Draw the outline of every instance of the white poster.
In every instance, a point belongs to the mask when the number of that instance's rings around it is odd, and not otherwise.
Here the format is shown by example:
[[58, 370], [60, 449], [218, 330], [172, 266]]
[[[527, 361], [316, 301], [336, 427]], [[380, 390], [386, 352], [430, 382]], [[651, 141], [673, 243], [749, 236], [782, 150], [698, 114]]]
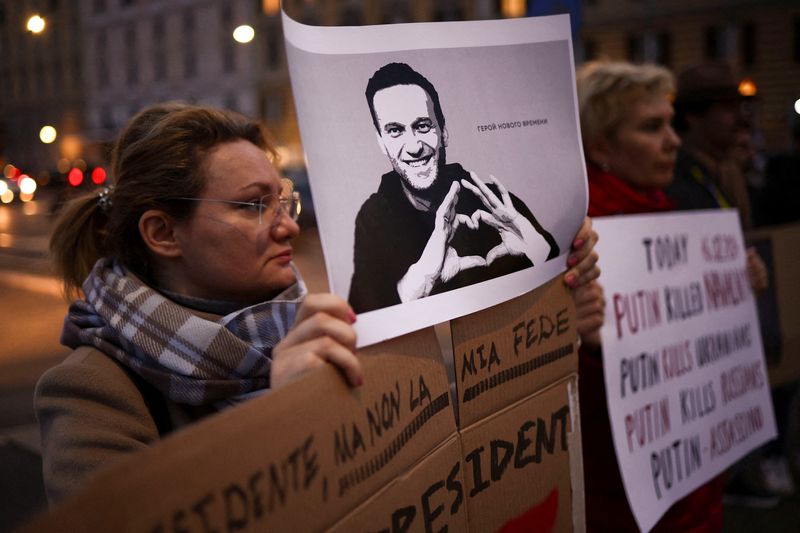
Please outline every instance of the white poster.
[[571, 241], [585, 214], [588, 199], [578, 123], [569, 18], [564, 16], [494, 21], [430, 23], [351, 27], [314, 27], [302, 25], [283, 16], [290, 73], [320, 235], [332, 291], [347, 299], [359, 315], [356, 325], [360, 347], [483, 309], [532, 290], [563, 271]]
[[650, 530], [672, 504], [725, 469], [754, 448], [777, 435], [755, 304], [746, 272], [746, 253], [736, 210], [596, 218], [593, 225], [600, 236], [598, 247], [607, 307], [602, 334], [604, 369], [609, 413], [618, 461], [631, 509], [642, 531]]

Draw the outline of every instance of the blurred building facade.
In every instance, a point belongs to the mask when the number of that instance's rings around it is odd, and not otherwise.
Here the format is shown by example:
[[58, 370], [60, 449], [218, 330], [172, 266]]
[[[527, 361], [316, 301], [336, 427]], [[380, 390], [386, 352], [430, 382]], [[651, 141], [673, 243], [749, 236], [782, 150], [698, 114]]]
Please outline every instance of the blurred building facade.
[[[0, 164], [11, 163], [39, 178], [41, 171], [52, 171], [60, 158], [77, 158], [80, 154], [80, 135], [84, 125], [85, 104], [81, 56], [82, 42], [80, 20], [70, 0], [0, 0], [0, 101]], [[26, 29], [26, 21], [37, 12], [45, 18], [46, 24], [44, 31], [36, 34]], [[38, 134], [44, 125], [55, 127], [57, 134], [55, 141], [49, 144], [41, 142]]]
[[[286, 64], [280, 20], [280, 0], [0, 0], [0, 79], [5, 80], [0, 106], [0, 156], [32, 171], [54, 168], [56, 160], [83, 158], [91, 165], [107, 162], [109, 145], [127, 120], [142, 107], [160, 101], [179, 100], [227, 107], [266, 121], [279, 143], [283, 165], [302, 166], [303, 159]], [[768, 150], [782, 150], [794, 119], [793, 103], [800, 95], [800, 5], [790, 0], [557, 0], [287, 0], [282, 4], [291, 17], [311, 25], [352, 25], [498, 18], [570, 12], [575, 28], [577, 62], [598, 57], [659, 62], [673, 69], [708, 60], [727, 60], [757, 84], [764, 144]], [[37, 36], [25, 31], [24, 20], [37, 11], [47, 19], [47, 29]], [[245, 23], [255, 28], [255, 38], [245, 45], [233, 41], [233, 29]], [[52, 146], [38, 141], [39, 128], [46, 123], [55, 126], [60, 135]]]
[[758, 89], [756, 104], [757, 129], [762, 136], [763, 148], [769, 152], [784, 150], [789, 144], [791, 128], [800, 118], [793, 108], [800, 96], [800, 3], [795, 0], [674, 0], [667, 2], [652, 0], [583, 0], [581, 42], [584, 59], [603, 58], [657, 62], [678, 72], [689, 65], [706, 62], [723, 61], [732, 64], [742, 79], [750, 78]]
[[[153, 103], [174, 100], [225, 107], [251, 116], [265, 118], [280, 137], [297, 138], [283, 53], [277, 2], [263, 3], [250, 0], [80, 0], [79, 8], [84, 30], [83, 60], [87, 71], [85, 90], [87, 103], [85, 137], [93, 159], [104, 157], [101, 150], [107, 147], [127, 120], [141, 108]], [[234, 28], [246, 24], [255, 29], [255, 40], [243, 44], [233, 39]]]

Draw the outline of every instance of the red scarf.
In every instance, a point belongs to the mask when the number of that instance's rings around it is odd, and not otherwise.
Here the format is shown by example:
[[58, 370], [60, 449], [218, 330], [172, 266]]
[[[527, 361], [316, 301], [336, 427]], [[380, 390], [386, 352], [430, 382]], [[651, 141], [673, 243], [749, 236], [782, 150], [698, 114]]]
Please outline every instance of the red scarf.
[[636, 190], [615, 175], [603, 170], [588, 162], [587, 167], [589, 191], [589, 216], [607, 216], [625, 214], [634, 214], [667, 211], [674, 209], [674, 204], [661, 189], [653, 188], [646, 191]]

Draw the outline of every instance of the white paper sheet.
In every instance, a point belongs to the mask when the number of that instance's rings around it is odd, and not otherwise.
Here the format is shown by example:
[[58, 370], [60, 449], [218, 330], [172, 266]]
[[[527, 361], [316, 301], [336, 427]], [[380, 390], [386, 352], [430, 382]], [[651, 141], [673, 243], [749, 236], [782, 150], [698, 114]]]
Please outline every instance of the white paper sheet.
[[[562, 16], [493, 21], [403, 24], [356, 27], [309, 27], [296, 22], [283, 15], [289, 68], [327, 271], [332, 291], [348, 299], [354, 270], [354, 245], [357, 214], [366, 200], [378, 190], [382, 177], [394, 168], [375, 125], [364, 93], [368, 81], [378, 69], [392, 62], [405, 63], [428, 79], [438, 94], [447, 129], [446, 152], [440, 156], [447, 164], [458, 163], [487, 182], [491, 173], [528, 208], [543, 229], [551, 234], [559, 248], [559, 256], [512, 273], [397, 304], [393, 302], [359, 314], [356, 325], [360, 347], [489, 307], [535, 288], [563, 271], [570, 243], [586, 212], [587, 193], [576, 101], [569, 18]], [[408, 263], [408, 257], [394, 263], [392, 254], [402, 247], [403, 231], [375, 231], [374, 235], [383, 234], [380, 247], [390, 265]], [[462, 187], [458, 198], [473, 194]], [[404, 221], [392, 222], [401, 228]], [[380, 267], [373, 277], [381, 277]]]
[[755, 447], [777, 435], [755, 303], [745, 270], [745, 250], [737, 212], [716, 210], [681, 214], [668, 214], [596, 218], [593, 225], [600, 236], [598, 249], [607, 308], [602, 334], [604, 370], [609, 413], [618, 461], [630, 505], [641, 530], [649, 531], [672, 504], [718, 474]]

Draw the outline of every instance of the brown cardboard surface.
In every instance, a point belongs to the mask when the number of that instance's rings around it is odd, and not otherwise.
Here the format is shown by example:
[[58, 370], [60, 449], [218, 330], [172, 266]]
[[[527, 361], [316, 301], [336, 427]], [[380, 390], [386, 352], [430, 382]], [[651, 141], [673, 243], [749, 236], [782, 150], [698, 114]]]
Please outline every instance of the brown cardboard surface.
[[[321, 530], [415, 531], [448, 529], [454, 531], [524, 530], [534, 522], [538, 530], [583, 531], [582, 477], [578, 414], [574, 398], [576, 361], [573, 300], [559, 279], [525, 296], [453, 323], [456, 377], [462, 401], [462, 431], [457, 433], [450, 387], [433, 327], [359, 351], [365, 370], [365, 386], [351, 390], [333, 367], [324, 367], [287, 386], [209, 418], [170, 437], [99, 476], [81, 494], [31, 525], [29, 531], [86, 531], [171, 532]], [[551, 335], [540, 338], [543, 325]]]
[[459, 427], [466, 427], [545, 386], [577, 371], [577, 336], [574, 324], [574, 303], [561, 278], [557, 278], [529, 293], [489, 309], [451, 321], [454, 350], [455, 374], [458, 399]]
[[371, 347], [364, 358], [365, 382], [361, 388], [350, 389], [335, 369], [326, 366], [283, 388], [209, 418], [166, 439], [157, 446], [136, 455], [98, 477], [82, 493], [30, 527], [32, 531], [91, 531], [168, 532], [320, 530], [333, 524], [456, 433], [447, 379], [442, 364], [426, 355], [439, 352], [432, 328]]
[[455, 532], [467, 530], [467, 519], [462, 468], [460, 438], [454, 434], [450, 439], [428, 455], [409, 471], [392, 481], [383, 489], [330, 529], [331, 533], [397, 531], [409, 532], [440, 531], [444, 529]]
[[[767, 349], [766, 355], [771, 386], [777, 387], [800, 379], [800, 224], [795, 223], [786, 225], [770, 227], [748, 232], [745, 239], [750, 242], [768, 238], [772, 257], [766, 262], [770, 270], [770, 286], [767, 290], [771, 295], [758, 295], [759, 299], [772, 297], [776, 302], [780, 336], [777, 358]], [[762, 324], [762, 330], [770, 325]]]
[[568, 440], [571, 430], [570, 403], [568, 387], [575, 382], [575, 376], [563, 380], [461, 431], [466, 498], [470, 532], [503, 531], [569, 531], [573, 529], [572, 494]]

